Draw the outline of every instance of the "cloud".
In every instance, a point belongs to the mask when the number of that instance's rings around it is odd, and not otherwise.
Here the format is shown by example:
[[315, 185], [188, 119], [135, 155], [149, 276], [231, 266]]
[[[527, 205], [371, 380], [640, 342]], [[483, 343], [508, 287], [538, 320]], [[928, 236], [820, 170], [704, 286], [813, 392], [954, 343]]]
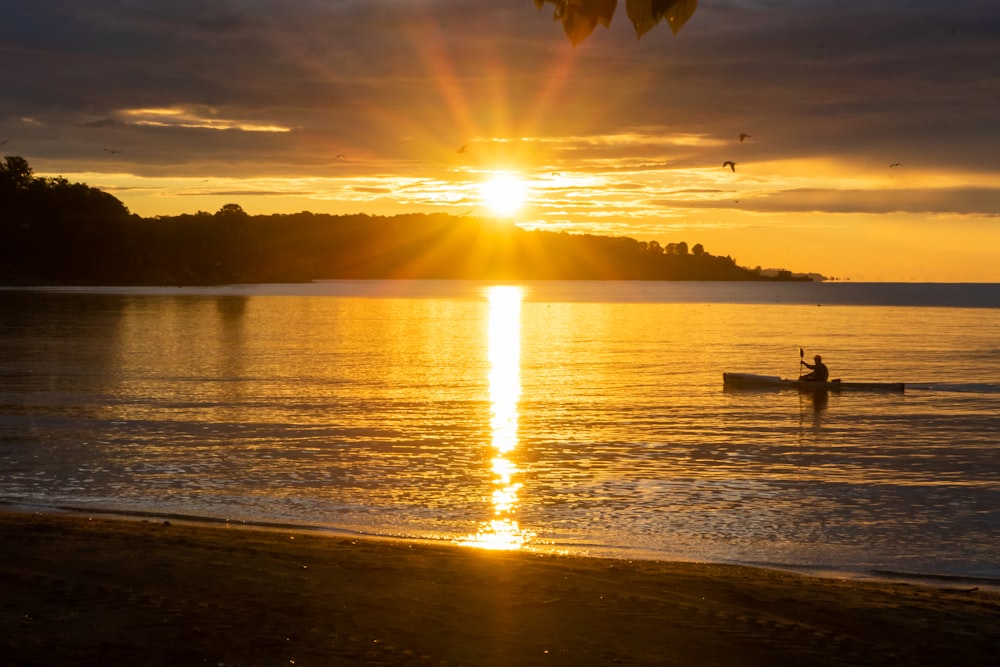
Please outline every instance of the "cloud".
[[943, 214], [961, 213], [994, 217], [1000, 216], [1000, 188], [967, 188], [909, 189], [904, 188], [891, 190], [840, 190], [794, 189], [771, 194], [748, 203], [756, 210], [771, 212], [800, 212], [821, 211], [837, 213], [910, 213]]
[[701, 199], [662, 199], [650, 203], [677, 208], [732, 208], [737, 201], [743, 210], [767, 213], [851, 213], [880, 214], [896, 213], [919, 214], [961, 214], [1000, 218], [1000, 188], [874, 189], [865, 190], [841, 189], [796, 188], [767, 193], [746, 195], [732, 194], [724, 198], [713, 196]]
[[[167, 127], [220, 130], [235, 130], [247, 132], [290, 132], [291, 128], [276, 124], [263, 124], [221, 117], [213, 109], [199, 109], [181, 106], [160, 108], [121, 109], [115, 113], [122, 121], [111, 121], [117, 124], [156, 127]], [[97, 127], [102, 125], [90, 124], [89, 127]]]

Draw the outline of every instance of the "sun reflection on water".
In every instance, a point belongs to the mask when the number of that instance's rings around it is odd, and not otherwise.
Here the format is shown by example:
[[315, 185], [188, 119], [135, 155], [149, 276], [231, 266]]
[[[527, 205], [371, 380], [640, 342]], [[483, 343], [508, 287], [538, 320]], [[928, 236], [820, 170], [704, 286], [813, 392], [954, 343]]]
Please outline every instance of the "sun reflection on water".
[[490, 369], [488, 377], [491, 412], [492, 445], [496, 452], [492, 462], [493, 475], [491, 501], [494, 519], [483, 523], [478, 532], [463, 539], [460, 544], [488, 549], [509, 550], [521, 548], [534, 536], [533, 532], [520, 527], [515, 517], [521, 483], [517, 479], [520, 470], [510, 456], [518, 444], [518, 408], [521, 392], [520, 363], [520, 322], [523, 288], [510, 286], [494, 286], [486, 290], [489, 303], [488, 354]]

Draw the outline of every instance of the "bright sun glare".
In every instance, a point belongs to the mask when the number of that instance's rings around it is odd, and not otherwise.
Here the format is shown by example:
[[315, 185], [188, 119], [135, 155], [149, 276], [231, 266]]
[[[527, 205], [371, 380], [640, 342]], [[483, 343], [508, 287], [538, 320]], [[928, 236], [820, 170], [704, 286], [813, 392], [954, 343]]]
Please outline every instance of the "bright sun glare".
[[495, 215], [502, 217], [510, 217], [517, 213], [526, 201], [528, 192], [526, 184], [517, 174], [506, 172], [493, 174], [491, 179], [482, 184], [480, 193], [483, 205]]

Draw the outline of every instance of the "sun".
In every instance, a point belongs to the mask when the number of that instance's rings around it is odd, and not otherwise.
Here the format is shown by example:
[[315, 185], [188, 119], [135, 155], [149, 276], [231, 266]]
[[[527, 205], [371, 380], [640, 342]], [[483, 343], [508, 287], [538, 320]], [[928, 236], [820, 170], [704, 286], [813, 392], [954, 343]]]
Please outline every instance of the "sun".
[[511, 172], [497, 172], [487, 181], [481, 185], [480, 192], [483, 206], [495, 215], [501, 217], [510, 217], [516, 214], [524, 205], [527, 199], [528, 191], [527, 185], [519, 175]]

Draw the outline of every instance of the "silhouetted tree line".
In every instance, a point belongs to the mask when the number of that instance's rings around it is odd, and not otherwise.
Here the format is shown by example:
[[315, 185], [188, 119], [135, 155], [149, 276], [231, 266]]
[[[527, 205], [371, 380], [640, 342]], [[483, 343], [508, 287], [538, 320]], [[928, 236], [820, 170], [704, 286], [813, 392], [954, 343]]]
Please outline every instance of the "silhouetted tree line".
[[24, 158], [7, 156], [0, 166], [0, 282], [7, 284], [199, 284], [297, 282], [322, 279], [432, 278], [437, 279], [626, 279], [649, 280], [765, 280], [758, 269], [739, 268], [731, 257], [712, 256], [699, 244], [689, 250], [686, 243], [641, 242], [630, 238], [522, 230], [514, 225], [444, 214], [417, 214], [388, 217], [302, 213], [249, 216], [238, 204], [226, 204], [218, 212], [144, 218], [131, 213], [118, 199], [93, 187], [59, 178], [36, 178]]

